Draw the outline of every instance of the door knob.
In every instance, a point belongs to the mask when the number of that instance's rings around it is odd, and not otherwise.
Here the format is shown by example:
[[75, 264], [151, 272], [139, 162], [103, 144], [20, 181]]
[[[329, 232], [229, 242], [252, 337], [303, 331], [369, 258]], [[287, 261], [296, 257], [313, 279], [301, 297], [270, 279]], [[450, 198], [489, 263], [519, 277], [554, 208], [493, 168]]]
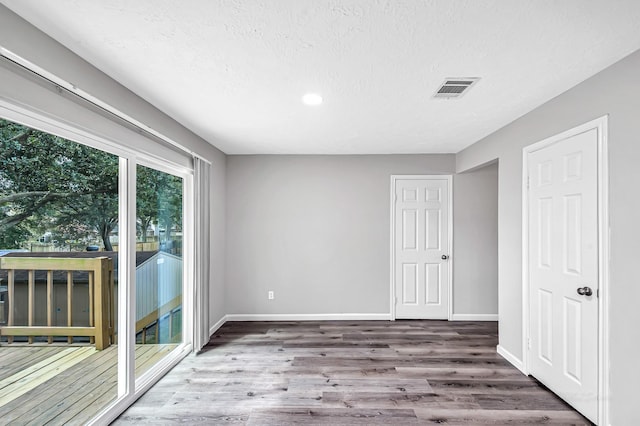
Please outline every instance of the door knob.
[[442, 255], [441, 258], [442, 260], [446, 260], [450, 257], [447, 255]]
[[580, 295], [589, 296], [591, 296], [593, 293], [591, 288], [587, 286], [585, 286], [585, 287], [577, 289], [577, 293]]

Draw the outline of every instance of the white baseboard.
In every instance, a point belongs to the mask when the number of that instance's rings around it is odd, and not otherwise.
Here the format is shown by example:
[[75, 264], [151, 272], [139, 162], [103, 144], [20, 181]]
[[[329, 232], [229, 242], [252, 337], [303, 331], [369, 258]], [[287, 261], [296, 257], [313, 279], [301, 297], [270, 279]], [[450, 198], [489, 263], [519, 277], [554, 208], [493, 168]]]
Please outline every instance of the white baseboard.
[[500, 345], [497, 345], [497, 353], [500, 355], [520, 371], [526, 375], [524, 367], [523, 361], [519, 359], [514, 355]]
[[226, 315], [226, 321], [315, 321], [338, 320], [358, 320], [362, 321], [367, 320], [381, 320], [388, 321], [392, 318], [389, 313], [383, 313], [379, 314], [371, 313], [364, 313], [360, 314], [356, 313], [343, 313], [341, 314], [230, 314]]
[[450, 321], [498, 321], [498, 314], [453, 314]]
[[227, 316], [228, 315], [225, 315], [217, 321], [214, 325], [210, 327], [209, 331], [209, 335], [210, 337], [223, 325], [228, 321]]

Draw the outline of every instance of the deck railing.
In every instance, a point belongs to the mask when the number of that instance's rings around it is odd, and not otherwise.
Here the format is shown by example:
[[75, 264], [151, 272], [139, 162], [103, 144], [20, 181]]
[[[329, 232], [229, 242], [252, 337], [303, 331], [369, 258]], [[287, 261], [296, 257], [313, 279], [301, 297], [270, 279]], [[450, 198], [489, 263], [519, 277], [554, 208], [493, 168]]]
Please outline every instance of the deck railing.
[[[7, 326], [0, 326], [0, 336], [7, 336], [7, 343], [13, 343], [15, 336], [26, 336], [30, 344], [34, 342], [34, 337], [47, 336], [49, 344], [53, 342], [53, 336], [67, 336], [68, 343], [73, 343], [74, 337], [88, 337], [98, 350], [103, 350], [115, 342], [114, 311], [113, 295], [114, 289], [114, 271], [113, 260], [107, 257], [89, 258], [48, 258], [26, 257], [0, 257], [0, 270], [7, 270], [8, 311]], [[86, 272], [88, 276], [88, 304], [89, 326], [73, 326], [74, 282], [74, 272]], [[54, 275], [55, 271], [66, 271], [67, 315], [66, 326], [54, 325], [54, 303], [53, 299]], [[28, 271], [27, 325], [15, 325], [15, 311], [17, 304], [15, 286], [16, 271]], [[36, 271], [46, 271], [46, 326], [35, 324]]]

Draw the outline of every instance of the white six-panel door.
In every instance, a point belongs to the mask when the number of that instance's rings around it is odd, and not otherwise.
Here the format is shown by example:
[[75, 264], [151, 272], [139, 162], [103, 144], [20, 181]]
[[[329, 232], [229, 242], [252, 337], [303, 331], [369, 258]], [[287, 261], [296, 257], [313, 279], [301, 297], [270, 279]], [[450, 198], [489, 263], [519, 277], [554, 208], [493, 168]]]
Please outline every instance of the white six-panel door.
[[416, 176], [408, 177], [398, 176], [393, 179], [394, 183], [393, 212], [394, 219], [393, 228], [393, 277], [395, 293], [395, 317], [399, 319], [403, 318], [426, 319], [447, 319], [449, 312], [449, 293], [450, 271], [448, 258], [450, 253], [449, 225], [449, 177], [426, 177]]
[[528, 154], [529, 186], [528, 198], [530, 335], [530, 373], [592, 421], [597, 422], [598, 392], [598, 258], [597, 129], [592, 129]]

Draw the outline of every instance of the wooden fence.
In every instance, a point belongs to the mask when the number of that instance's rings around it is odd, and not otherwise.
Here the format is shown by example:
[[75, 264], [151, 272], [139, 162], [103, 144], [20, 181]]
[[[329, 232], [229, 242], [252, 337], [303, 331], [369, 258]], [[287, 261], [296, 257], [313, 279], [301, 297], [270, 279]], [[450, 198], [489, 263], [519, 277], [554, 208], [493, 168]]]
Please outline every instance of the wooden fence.
[[[30, 345], [36, 336], [47, 336], [49, 344], [53, 342], [53, 336], [67, 336], [68, 342], [72, 343], [74, 337], [86, 336], [90, 338], [90, 342], [95, 344], [96, 349], [103, 350], [115, 342], [114, 309], [113, 295], [114, 291], [114, 268], [112, 259], [106, 257], [90, 258], [48, 258], [26, 257], [0, 257], [0, 270], [7, 270], [8, 312], [7, 326], [0, 326], [0, 336], [7, 336], [8, 343], [13, 343], [15, 336], [26, 336]], [[74, 272], [84, 272], [88, 275], [89, 311], [89, 326], [73, 326]], [[66, 272], [67, 307], [67, 326], [54, 326], [53, 280], [56, 271]], [[14, 314], [18, 302], [15, 296], [15, 277], [17, 271], [27, 271], [28, 275], [27, 325], [15, 325]], [[46, 271], [46, 293], [47, 325], [36, 325], [34, 320], [35, 316], [36, 271]]]

